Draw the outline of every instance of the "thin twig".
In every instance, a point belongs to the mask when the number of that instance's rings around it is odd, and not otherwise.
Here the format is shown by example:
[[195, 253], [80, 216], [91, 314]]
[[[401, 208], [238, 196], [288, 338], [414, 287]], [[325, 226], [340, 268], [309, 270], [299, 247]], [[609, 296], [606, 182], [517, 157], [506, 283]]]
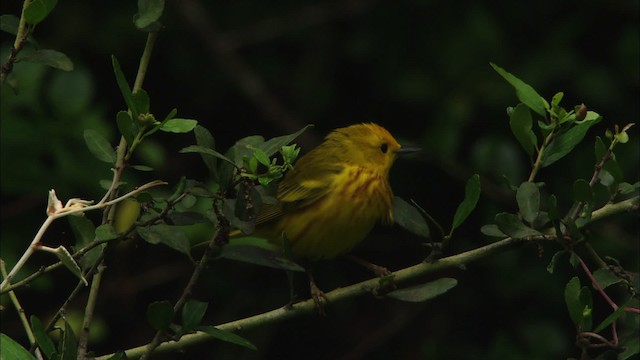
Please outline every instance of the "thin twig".
[[[24, 308], [21, 305], [17, 297], [13, 291], [9, 291], [9, 296], [15, 308], [22, 323], [30, 343], [32, 347], [36, 347], [36, 340], [28, 320], [26, 316]], [[1, 258], [0, 261], [0, 271], [3, 277], [6, 278], [7, 274], [5, 263]], [[42, 360], [43, 356], [38, 348], [36, 348], [35, 353], [38, 359]]]
[[98, 265], [97, 272], [92, 276], [91, 289], [85, 308], [83, 323], [78, 340], [78, 348], [77, 359], [86, 359], [88, 342], [90, 331], [90, 326], [92, 321], [95, 308], [97, 301], [98, 290], [100, 286], [103, 272], [105, 268], [101, 260]]

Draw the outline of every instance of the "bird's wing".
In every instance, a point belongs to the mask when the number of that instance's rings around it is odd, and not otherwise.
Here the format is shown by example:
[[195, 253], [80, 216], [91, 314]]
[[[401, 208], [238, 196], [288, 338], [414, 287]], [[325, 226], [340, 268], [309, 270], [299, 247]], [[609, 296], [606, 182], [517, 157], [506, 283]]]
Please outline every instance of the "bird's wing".
[[[277, 205], [264, 205], [257, 216], [256, 224], [262, 224], [279, 217], [285, 213], [309, 206], [325, 196], [331, 189], [333, 178], [343, 170], [345, 166], [339, 165], [335, 165], [335, 162], [320, 162], [320, 164], [312, 162], [303, 162], [297, 165], [287, 174], [278, 187], [278, 191], [277, 198], [279, 202]], [[314, 165], [306, 165], [310, 163]]]
[[323, 197], [331, 190], [334, 179], [336, 175], [343, 171], [344, 166], [329, 162], [325, 164], [316, 164], [312, 167], [308, 166], [302, 166], [293, 169], [289, 175], [279, 185], [277, 197], [281, 204], [286, 208], [293, 208], [297, 209], [314, 203]]

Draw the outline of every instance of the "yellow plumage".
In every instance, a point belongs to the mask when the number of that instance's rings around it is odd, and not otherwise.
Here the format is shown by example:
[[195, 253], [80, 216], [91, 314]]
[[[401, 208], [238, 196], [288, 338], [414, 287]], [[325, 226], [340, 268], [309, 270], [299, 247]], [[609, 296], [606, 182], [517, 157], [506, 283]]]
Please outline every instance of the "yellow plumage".
[[388, 181], [388, 173], [398, 153], [404, 150], [387, 130], [373, 122], [336, 129], [328, 135], [323, 143], [299, 159], [280, 183], [277, 192], [278, 206], [265, 206], [257, 218], [258, 233], [280, 246], [283, 232], [291, 244], [294, 257], [312, 259], [332, 258], [348, 252], [365, 238], [378, 219], [386, 223], [392, 222], [392, 204], [393, 194]]

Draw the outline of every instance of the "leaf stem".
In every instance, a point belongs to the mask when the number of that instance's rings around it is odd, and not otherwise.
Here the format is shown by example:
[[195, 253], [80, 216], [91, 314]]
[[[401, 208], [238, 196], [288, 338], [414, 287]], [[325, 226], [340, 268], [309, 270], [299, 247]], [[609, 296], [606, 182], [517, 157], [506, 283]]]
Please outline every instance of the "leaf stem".
[[533, 182], [536, 176], [542, 165], [542, 160], [544, 152], [546, 148], [551, 142], [556, 135], [555, 127], [545, 139], [539, 150], [535, 161], [528, 179], [529, 182]]

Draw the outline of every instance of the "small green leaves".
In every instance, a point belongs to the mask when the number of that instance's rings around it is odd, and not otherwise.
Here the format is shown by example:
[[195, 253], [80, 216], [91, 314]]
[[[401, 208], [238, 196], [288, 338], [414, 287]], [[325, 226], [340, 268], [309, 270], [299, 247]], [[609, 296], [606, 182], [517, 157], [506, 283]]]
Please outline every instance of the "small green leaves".
[[112, 54], [112, 65], [118, 86], [125, 102], [128, 107], [132, 113], [132, 118], [136, 118], [139, 116], [139, 112], [136, 111], [132, 97], [132, 92], [130, 87], [122, 71], [119, 63], [116, 57]]
[[57, 0], [32, 0], [27, 6], [24, 10], [24, 15], [26, 22], [30, 25], [35, 25], [39, 23], [45, 19], [57, 4]]
[[295, 271], [305, 271], [302, 267], [281, 255], [279, 248], [271, 244], [265, 239], [253, 237], [244, 237], [242, 238], [232, 239], [229, 244], [225, 245], [222, 249], [220, 257], [232, 260], [240, 261], [273, 268]]
[[395, 222], [402, 227], [421, 237], [428, 238], [429, 236], [429, 229], [427, 223], [419, 210], [399, 197], [394, 196], [393, 203], [393, 217]]
[[436, 280], [420, 285], [393, 291], [387, 294], [387, 296], [399, 300], [410, 302], [422, 302], [436, 297], [445, 293], [457, 285], [457, 280], [452, 278], [441, 278]]
[[35, 356], [33, 356], [30, 352], [17, 342], [8, 336], [1, 332], [0, 337], [0, 342], [3, 346], [0, 346], [0, 358], [5, 359], [28, 360], [36, 360]]
[[516, 198], [520, 213], [525, 221], [531, 224], [537, 219], [540, 212], [540, 194], [537, 184], [530, 182], [523, 182], [519, 187], [516, 194]]
[[196, 328], [199, 331], [201, 331], [217, 339], [253, 350], [257, 350], [256, 346], [247, 340], [240, 336], [230, 332], [223, 330], [217, 328], [213, 326], [201, 326]]
[[115, 151], [111, 145], [101, 134], [94, 130], [90, 129], [85, 129], [83, 136], [87, 146], [90, 151], [96, 158], [100, 160], [111, 164], [115, 163], [116, 157]]
[[186, 133], [194, 129], [197, 124], [197, 120], [189, 119], [178, 118], [174, 118], [165, 122], [160, 126], [160, 130], [165, 132], [178, 133]]
[[39, 249], [48, 252], [54, 253], [64, 266], [80, 279], [86, 286], [88, 283], [84, 276], [80, 267], [68, 251], [64, 246], [60, 246], [56, 248], [51, 248], [44, 246], [40, 246]]
[[20, 58], [21, 61], [25, 61], [44, 65], [61, 70], [66, 71], [72, 71], [74, 68], [73, 62], [71, 60], [67, 55], [58, 51], [49, 49], [43, 49], [34, 51]]
[[196, 299], [189, 299], [185, 304], [182, 309], [182, 326], [181, 333], [185, 333], [190, 332], [195, 329], [202, 319], [205, 313], [208, 306], [208, 303], [195, 300]]
[[0, 31], [3, 31], [13, 35], [17, 35], [19, 24], [20, 19], [16, 16], [15, 15], [3, 14], [5, 15], [0, 15]]
[[43, 325], [39, 318], [32, 314], [30, 318], [31, 326], [36, 342], [38, 346], [47, 359], [54, 359], [56, 354], [57, 354], [54, 342], [47, 334]]
[[165, 3], [164, 0], [138, 0], [138, 13], [134, 17], [134, 22], [135, 26], [139, 29], [147, 29], [159, 20], [164, 10]]
[[202, 155], [207, 155], [215, 157], [224, 161], [234, 166], [235, 167], [236, 165], [233, 160], [227, 157], [212, 149], [208, 148], [198, 145], [190, 145], [180, 150], [180, 153], [199, 153]]
[[128, 144], [132, 144], [136, 131], [137, 133], [137, 128], [134, 123], [129, 112], [125, 111], [120, 111], [117, 113], [116, 120], [117, 126], [120, 133], [124, 137]]
[[594, 277], [599, 286], [603, 289], [615, 284], [622, 282], [623, 280], [610, 270], [606, 268], [601, 268], [596, 270], [593, 274]]
[[529, 85], [510, 73], [498, 66], [490, 62], [490, 64], [496, 72], [497, 72], [515, 88], [518, 99], [538, 114], [544, 117], [546, 114], [546, 107], [545, 100]]
[[476, 207], [480, 194], [481, 189], [479, 175], [475, 173], [467, 182], [465, 188], [465, 197], [456, 210], [454, 216], [450, 234], [452, 234], [454, 229], [455, 229], [461, 225]]
[[160, 224], [147, 227], [138, 227], [137, 230], [138, 234], [146, 241], [152, 244], [163, 244], [188, 256], [191, 257], [190, 250], [190, 242], [188, 238], [182, 230], [174, 226], [170, 226], [165, 224]]
[[581, 331], [590, 331], [592, 324], [592, 309], [593, 309], [591, 293], [587, 287], [581, 287], [579, 279], [577, 277], [573, 277], [567, 284], [565, 288], [565, 301], [571, 318], [577, 329]]
[[[211, 133], [204, 126], [197, 125], [194, 129], [194, 134], [196, 141], [197, 145], [211, 150], [215, 149], [215, 141]], [[208, 156], [201, 154], [202, 159], [210, 173], [217, 179], [217, 166], [216, 157]], [[222, 156], [221, 154], [218, 155]]]
[[65, 321], [65, 327], [64, 331], [62, 335], [62, 340], [59, 344], [59, 348], [60, 360], [73, 360], [77, 359], [77, 340], [74, 332], [69, 322]]
[[150, 304], [147, 308], [147, 320], [153, 329], [161, 331], [167, 331], [172, 321], [174, 316], [174, 312], [173, 307], [169, 301], [165, 300], [163, 301], [157, 301]]
[[495, 220], [498, 227], [503, 233], [513, 238], [525, 238], [529, 237], [542, 235], [540, 232], [525, 225], [522, 221], [517, 215], [508, 213], [500, 213], [496, 215]]
[[542, 156], [542, 167], [548, 166], [559, 160], [570, 152], [583, 139], [590, 127], [598, 123], [602, 118], [596, 113], [589, 111], [586, 118], [583, 123], [577, 124], [570, 128], [566, 131], [559, 134], [548, 146]]
[[280, 151], [282, 147], [289, 144], [299, 136], [305, 131], [315, 125], [310, 124], [301, 129], [295, 133], [287, 135], [272, 138], [256, 147], [260, 148], [269, 157], [275, 154]]
[[521, 103], [516, 106], [509, 114], [510, 119], [509, 123], [513, 134], [530, 157], [534, 155], [535, 148], [537, 143], [537, 138], [532, 129], [532, 119], [529, 107]]

